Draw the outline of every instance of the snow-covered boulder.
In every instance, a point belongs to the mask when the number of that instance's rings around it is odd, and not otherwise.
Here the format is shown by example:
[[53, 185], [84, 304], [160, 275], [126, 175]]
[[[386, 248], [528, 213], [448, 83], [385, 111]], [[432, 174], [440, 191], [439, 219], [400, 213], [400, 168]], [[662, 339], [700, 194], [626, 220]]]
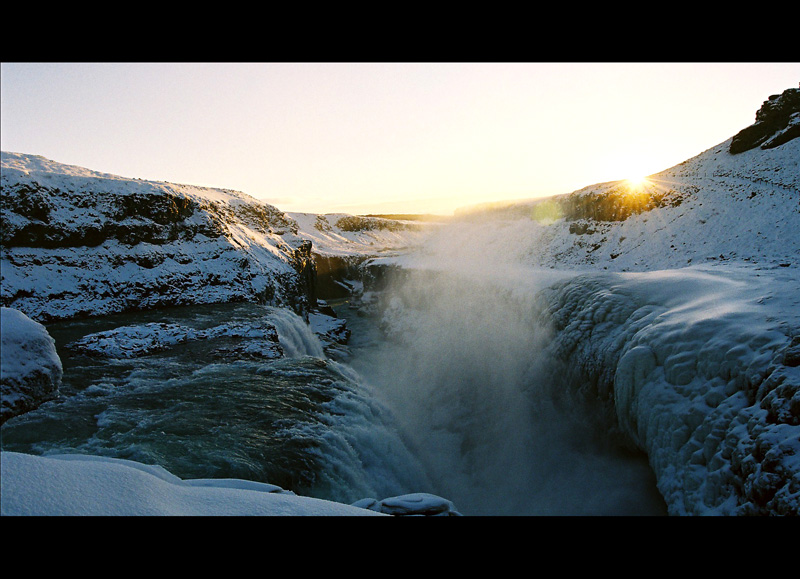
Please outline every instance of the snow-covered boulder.
[[461, 516], [452, 502], [439, 496], [426, 493], [411, 493], [381, 500], [371, 499], [361, 499], [352, 505], [381, 513], [396, 516]]
[[210, 352], [211, 357], [240, 357], [264, 359], [280, 358], [283, 354], [277, 330], [274, 325], [264, 320], [248, 322], [230, 322], [210, 328], [200, 330], [178, 324], [160, 322], [123, 326], [110, 330], [89, 334], [66, 345], [69, 350], [86, 356], [116, 358], [134, 358], [167, 350], [177, 345], [201, 340], [211, 342], [221, 338], [238, 338], [234, 345], [220, 345]]
[[0, 338], [2, 342], [0, 352], [0, 392], [2, 396], [2, 403], [0, 407], [0, 424], [12, 417], [34, 409], [42, 403], [57, 396], [63, 372], [61, 361], [56, 351], [55, 342], [41, 324], [32, 320], [20, 311], [11, 308], [1, 307], [0, 312]]

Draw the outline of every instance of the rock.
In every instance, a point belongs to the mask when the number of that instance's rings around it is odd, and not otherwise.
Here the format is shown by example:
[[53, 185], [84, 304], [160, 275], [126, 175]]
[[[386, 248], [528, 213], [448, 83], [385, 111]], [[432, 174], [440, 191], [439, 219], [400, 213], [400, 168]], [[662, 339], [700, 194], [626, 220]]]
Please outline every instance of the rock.
[[63, 373], [61, 361], [56, 351], [55, 342], [42, 325], [34, 321], [18, 310], [2, 307], [0, 311], [0, 334], [2, 342], [0, 353], [0, 393], [2, 397], [0, 408], [0, 424], [13, 417], [34, 409], [44, 402], [57, 396]]
[[350, 329], [347, 326], [346, 320], [337, 318], [335, 312], [328, 306], [323, 306], [323, 308], [310, 312], [309, 317], [309, 324], [313, 331], [324, 344], [339, 344], [343, 345], [348, 343], [351, 333]]
[[800, 136], [800, 120], [797, 115], [800, 111], [800, 89], [791, 88], [778, 95], [771, 95], [757, 112], [755, 123], [744, 129], [732, 138], [729, 150], [731, 154], [737, 154], [760, 146], [765, 149], [782, 145], [796, 137]]
[[368, 498], [358, 501], [352, 505], [374, 511], [395, 516], [461, 516], [451, 501], [438, 496], [426, 493], [412, 493], [399, 496], [387, 498], [380, 501], [372, 498]]
[[350, 256], [322, 255], [315, 252], [314, 258], [316, 266], [316, 281], [317, 297], [323, 299], [333, 299], [351, 296], [354, 288], [354, 282], [360, 281], [362, 274], [359, 266], [369, 258], [362, 256]]
[[125, 359], [136, 358], [168, 350], [178, 345], [198, 341], [210, 341], [229, 338], [236, 338], [237, 344], [221, 346], [212, 351], [210, 355], [216, 358], [222, 357], [244, 359], [271, 359], [283, 357], [283, 351], [279, 343], [278, 333], [274, 325], [266, 321], [230, 322], [206, 329], [198, 330], [177, 324], [157, 322], [135, 325], [123, 326], [110, 330], [90, 334], [66, 345], [68, 349], [77, 354], [94, 357]]
[[312, 251], [312, 242], [309, 240], [301, 240], [299, 246], [293, 250], [291, 255], [292, 263], [300, 278], [299, 283], [302, 289], [301, 294], [306, 297], [305, 312], [307, 314], [308, 309], [316, 308], [317, 304], [317, 273], [315, 260]]

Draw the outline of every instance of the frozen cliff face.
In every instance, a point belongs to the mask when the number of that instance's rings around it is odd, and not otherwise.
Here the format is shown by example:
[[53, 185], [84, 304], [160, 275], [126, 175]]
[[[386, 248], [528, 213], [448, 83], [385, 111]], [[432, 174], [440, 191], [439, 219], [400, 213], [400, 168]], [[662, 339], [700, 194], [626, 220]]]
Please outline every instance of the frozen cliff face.
[[0, 216], [2, 223], [2, 304], [22, 310], [40, 321], [164, 306], [246, 300], [290, 307], [302, 313], [314, 306], [314, 267], [309, 243], [297, 236], [297, 223], [274, 207], [235, 191], [127, 179], [49, 161], [38, 156], [2, 153], [2, 209]]
[[581, 389], [584, 395], [606, 401], [615, 416], [620, 432], [646, 451], [671, 514], [794, 515], [800, 514], [800, 340], [795, 279], [790, 276], [758, 278], [746, 270], [690, 269], [634, 274], [584, 274], [543, 291], [555, 336], [547, 350], [561, 369], [553, 375], [562, 381], [565, 389]]
[[0, 352], [0, 424], [12, 417], [34, 409], [42, 403], [57, 396], [62, 376], [62, 364], [57, 354], [54, 341], [43, 326], [15, 309], [1, 307], [0, 312], [0, 338], [2, 342]]

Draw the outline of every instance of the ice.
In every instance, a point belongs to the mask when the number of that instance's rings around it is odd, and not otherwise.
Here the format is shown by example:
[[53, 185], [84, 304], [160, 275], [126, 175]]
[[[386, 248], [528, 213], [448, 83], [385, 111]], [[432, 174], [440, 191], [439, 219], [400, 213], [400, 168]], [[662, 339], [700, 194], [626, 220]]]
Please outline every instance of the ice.
[[[796, 284], [740, 271], [704, 271], [688, 269], [679, 271], [632, 274], [622, 277], [607, 275], [572, 280], [580, 289], [581, 302], [559, 323], [552, 351], [570, 351], [569, 364], [581, 366], [598, 382], [598, 394], [612, 398], [620, 429], [647, 453], [671, 514], [723, 514], [760, 513], [755, 494], [775, 492], [770, 502], [773, 512], [798, 513], [796, 457], [800, 454], [800, 426], [787, 414], [783, 422], [765, 419], [764, 400], [771, 395], [789, 405], [800, 378], [797, 368], [784, 365], [785, 353], [793, 343], [786, 325], [786, 311], [796, 311]], [[796, 474], [768, 484], [754, 466], [750, 473], [743, 457], [771, 452], [770, 470]], [[782, 385], [790, 390], [779, 394], [774, 390]], [[764, 294], [773, 297], [767, 305], [763, 300]], [[749, 490], [738, 489], [743, 479]], [[613, 324], [600, 323], [615, 317]], [[591, 317], [591, 325], [580, 323]]]

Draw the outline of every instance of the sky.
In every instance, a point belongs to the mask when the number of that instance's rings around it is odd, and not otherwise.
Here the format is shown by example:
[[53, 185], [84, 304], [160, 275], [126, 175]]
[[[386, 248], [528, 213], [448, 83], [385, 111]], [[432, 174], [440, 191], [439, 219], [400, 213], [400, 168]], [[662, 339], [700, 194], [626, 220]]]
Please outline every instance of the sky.
[[654, 173], [671, 167], [722, 142], [754, 122], [756, 112], [768, 97], [800, 84], [800, 63], [588, 62], [214, 62], [166, 63], [104, 62], [4, 62], [0, 64], [0, 147], [4, 151], [41, 155], [51, 160], [126, 177], [239, 190], [288, 212], [333, 213], [435, 213], [444, 215], [473, 204], [541, 197], [569, 192], [596, 183]]

